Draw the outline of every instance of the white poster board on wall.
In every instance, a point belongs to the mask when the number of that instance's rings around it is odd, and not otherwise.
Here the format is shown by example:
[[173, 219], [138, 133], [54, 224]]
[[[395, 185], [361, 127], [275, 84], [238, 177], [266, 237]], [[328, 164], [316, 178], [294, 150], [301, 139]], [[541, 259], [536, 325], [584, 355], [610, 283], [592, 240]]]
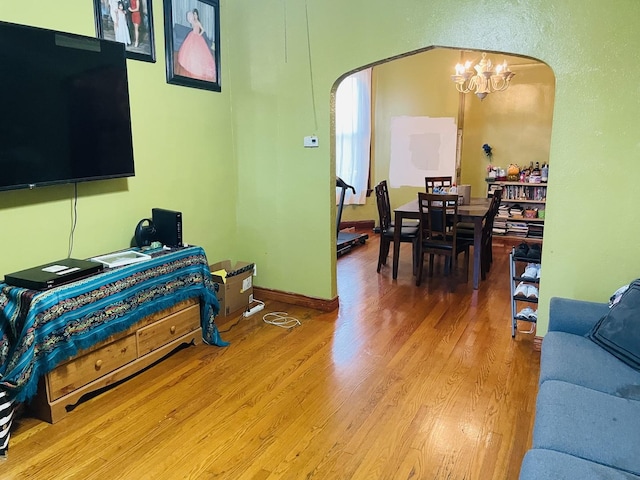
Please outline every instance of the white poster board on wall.
[[452, 176], [455, 180], [456, 156], [457, 128], [454, 118], [439, 118], [408, 116], [399, 116], [391, 118], [391, 136], [389, 178], [390, 187], [397, 188], [404, 186], [421, 187], [425, 186], [424, 178], [428, 176]]

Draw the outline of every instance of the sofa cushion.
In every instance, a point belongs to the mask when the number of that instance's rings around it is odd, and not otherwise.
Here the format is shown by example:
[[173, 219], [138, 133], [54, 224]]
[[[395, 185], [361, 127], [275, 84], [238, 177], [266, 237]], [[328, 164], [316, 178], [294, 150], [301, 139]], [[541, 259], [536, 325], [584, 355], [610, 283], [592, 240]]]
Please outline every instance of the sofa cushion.
[[589, 334], [589, 338], [633, 368], [640, 370], [640, 280], [635, 280], [622, 295], [619, 300], [610, 310], [595, 326]]
[[592, 480], [640, 480], [639, 476], [576, 457], [560, 452], [542, 449], [532, 449], [527, 452], [522, 463], [519, 480], [557, 480], [561, 479]]
[[547, 380], [540, 386], [536, 407], [536, 418], [533, 435], [533, 447], [558, 451], [640, 475], [640, 456], [637, 449], [640, 444], [640, 401], [625, 399], [569, 383], [553, 380]]
[[548, 332], [545, 336], [542, 343], [540, 377], [540, 384], [547, 380], [559, 380], [579, 385], [625, 398], [640, 400], [640, 372], [628, 366], [587, 338], [563, 332]]

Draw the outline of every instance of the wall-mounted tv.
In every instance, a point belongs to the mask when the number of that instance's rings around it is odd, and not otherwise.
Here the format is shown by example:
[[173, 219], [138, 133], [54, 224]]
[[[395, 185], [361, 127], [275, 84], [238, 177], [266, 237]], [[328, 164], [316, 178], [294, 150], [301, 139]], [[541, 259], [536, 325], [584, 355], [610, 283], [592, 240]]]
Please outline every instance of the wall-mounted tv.
[[38, 28], [0, 22], [0, 190], [27, 188], [64, 183], [134, 176], [134, 163], [125, 47], [121, 43]]

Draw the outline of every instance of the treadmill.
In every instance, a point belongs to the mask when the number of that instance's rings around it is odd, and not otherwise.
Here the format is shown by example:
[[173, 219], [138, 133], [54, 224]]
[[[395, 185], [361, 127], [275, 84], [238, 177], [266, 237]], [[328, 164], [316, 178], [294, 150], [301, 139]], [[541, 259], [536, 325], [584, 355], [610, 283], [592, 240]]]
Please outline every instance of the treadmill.
[[348, 252], [356, 245], [363, 245], [368, 238], [368, 234], [344, 232], [340, 232], [340, 228], [341, 218], [344, 204], [344, 200], [347, 189], [351, 189], [355, 195], [355, 188], [343, 181], [340, 177], [336, 177], [336, 188], [340, 188], [341, 190], [336, 219], [337, 237], [337, 255], [340, 256]]

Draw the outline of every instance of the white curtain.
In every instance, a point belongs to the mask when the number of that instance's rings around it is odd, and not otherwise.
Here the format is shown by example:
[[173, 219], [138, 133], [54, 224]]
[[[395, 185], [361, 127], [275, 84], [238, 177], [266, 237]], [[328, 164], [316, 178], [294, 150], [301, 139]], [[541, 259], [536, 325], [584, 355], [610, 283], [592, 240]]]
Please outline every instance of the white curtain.
[[[355, 196], [351, 190], [347, 191], [344, 204], [365, 204], [368, 183], [370, 159], [371, 127], [371, 69], [367, 69], [349, 76], [342, 81], [338, 87], [336, 95], [336, 175], [356, 189]], [[341, 189], [336, 189], [336, 204], [339, 204]]]

